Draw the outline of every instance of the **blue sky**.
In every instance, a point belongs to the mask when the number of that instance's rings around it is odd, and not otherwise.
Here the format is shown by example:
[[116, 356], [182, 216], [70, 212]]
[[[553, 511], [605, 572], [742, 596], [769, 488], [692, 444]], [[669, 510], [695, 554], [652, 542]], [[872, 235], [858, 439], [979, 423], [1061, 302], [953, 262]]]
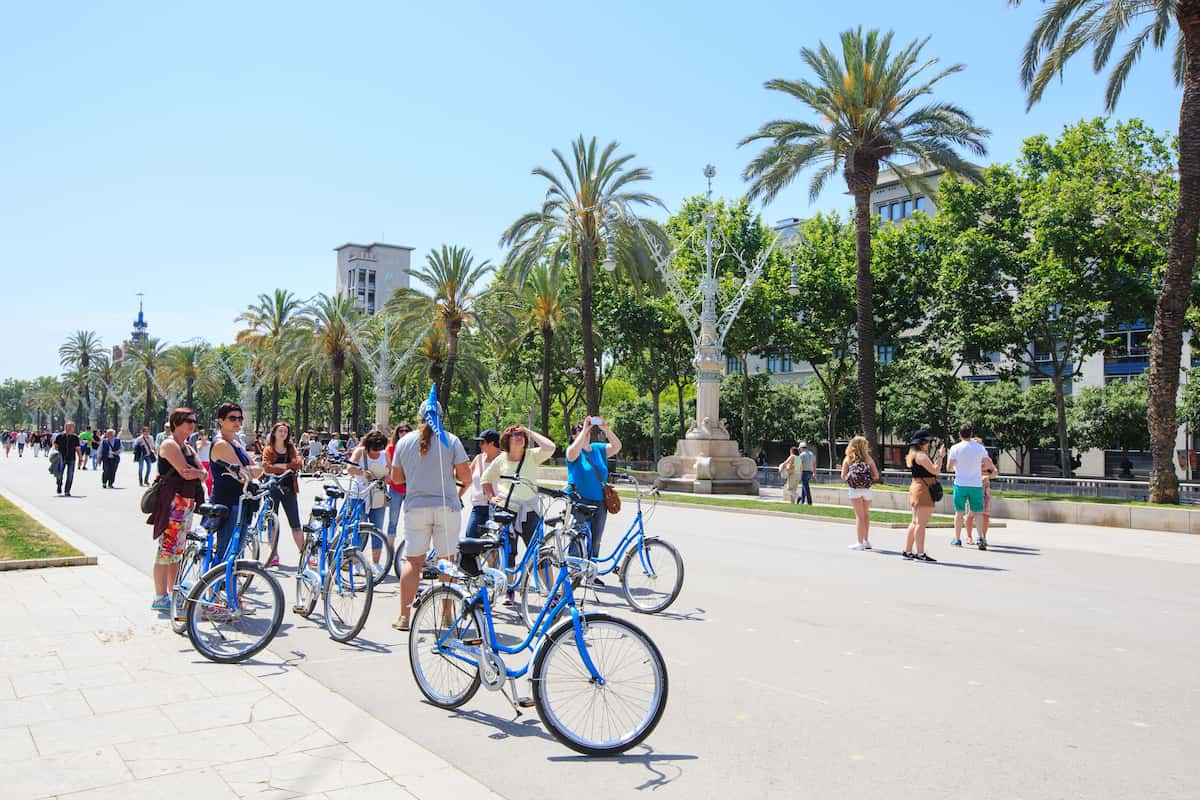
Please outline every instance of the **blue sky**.
[[[609, 1], [605, 3], [227, 3], [97, 2], [8, 4], [0, 37], [0, 255], [7, 298], [0, 320], [0, 378], [56, 373], [58, 344], [75, 328], [93, 329], [111, 346], [127, 337], [141, 290], [152, 334], [174, 342], [198, 336], [228, 342], [236, 329], [232, 320], [257, 293], [285, 286], [303, 297], [333, 289], [335, 245], [379, 240], [416, 247], [415, 261], [441, 242], [469, 246], [479, 258], [499, 259], [498, 235], [517, 215], [538, 205], [545, 185], [528, 173], [579, 134], [617, 141], [655, 174], [650, 188], [672, 209], [705, 186], [700, 170], [710, 161], [717, 167], [716, 193], [732, 196], [745, 191], [739, 173], [753, 153], [735, 143], [765, 120], [801, 114], [794, 102], [761, 88], [766, 79], [804, 75], [797, 52], [854, 25], [894, 29], [900, 41], [930, 35], [926, 53], [968, 69], [942, 82], [939, 96], [959, 102], [993, 132], [988, 161], [1012, 160], [1023, 138], [1102, 113], [1103, 83], [1083, 60], [1027, 115], [1017, 73], [1019, 54], [1041, 4], [1011, 9], [1004, 0], [714, 3]], [[1179, 94], [1170, 82], [1167, 54], [1146, 56], [1128, 85], [1117, 116], [1140, 116], [1161, 131], [1177, 127]], [[803, 179], [763, 210], [767, 220], [849, 207], [837, 181], [812, 205]]]

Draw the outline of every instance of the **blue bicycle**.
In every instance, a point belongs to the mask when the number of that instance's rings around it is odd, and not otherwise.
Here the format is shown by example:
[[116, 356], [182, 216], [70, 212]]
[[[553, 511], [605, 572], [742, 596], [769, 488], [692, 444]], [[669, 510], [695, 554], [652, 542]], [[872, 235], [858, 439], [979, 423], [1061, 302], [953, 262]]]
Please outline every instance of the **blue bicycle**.
[[[608, 555], [590, 559], [595, 568], [585, 586], [592, 587], [597, 577], [615, 573], [619, 576], [623, 595], [627, 603], [638, 613], [658, 613], [668, 608], [678, 598], [684, 579], [684, 562], [676, 547], [660, 537], [646, 537], [644, 522], [655, 506], [644, 509], [643, 501], [645, 497], [657, 498], [658, 489], [645, 489], [631, 474], [613, 473], [613, 480], [631, 484], [635, 489], [636, 512], [623, 536]], [[585, 558], [592, 552], [592, 532], [590, 520], [599, 509], [598, 505], [584, 501], [569, 487], [559, 495], [568, 500], [567, 518], [572, 520], [566, 552], [570, 557]], [[546, 580], [526, 581], [522, 596], [522, 606], [526, 615], [534, 614], [554, 596], [545, 592]], [[555, 562], [553, 553], [544, 553], [539, 559], [536, 575], [544, 576], [552, 572]]]
[[296, 579], [293, 612], [307, 618], [315, 608], [318, 599], [324, 598], [323, 612], [325, 627], [334, 641], [347, 642], [356, 637], [365, 624], [372, 605], [374, 584], [369, 562], [360, 549], [338, 530], [338, 500], [344, 497], [344, 491], [334, 483], [326, 483], [323, 487], [326, 498], [315, 501], [309, 522], [304, 526], [305, 541], [301, 549]]
[[173, 592], [172, 626], [178, 632], [186, 631], [193, 646], [204, 657], [219, 663], [232, 663], [251, 657], [269, 644], [281, 626], [284, 607], [283, 592], [277, 580], [255, 561], [239, 557], [243, 548], [244, 527], [240, 521], [246, 503], [260, 501], [271, 493], [276, 482], [287, 475], [246, 483], [237, 506], [238, 520], [226, 551], [218, 560], [215, 552], [215, 531], [232, 510], [228, 506], [204, 503], [195, 509], [206, 535], [188, 532], [186, 546]]
[[[490, 593], [508, 584], [504, 571], [478, 565], [480, 556], [501, 546], [498, 540], [467, 538], [459, 543], [459, 565], [438, 562], [442, 574], [461, 581], [461, 585], [440, 583], [417, 598], [413, 608], [409, 638], [410, 665], [419, 689], [430, 702], [442, 708], [457, 708], [470, 700], [481, 686], [503, 692], [506, 681], [511, 687], [507, 697], [519, 714], [521, 708], [535, 707], [546, 728], [564, 745], [587, 755], [608, 756], [622, 753], [641, 742], [654, 730], [666, 708], [669, 681], [664, 660], [654, 642], [639, 628], [623, 620], [603, 613], [581, 613], [571, 590], [572, 574], [589, 574], [595, 566], [585, 560], [566, 558], [558, 567], [552, 590], [556, 603], [541, 610], [523, 641], [513, 646], [501, 644], [496, 635]], [[518, 670], [506, 666], [503, 658], [529, 651], [532, 658]], [[518, 696], [516, 680], [529, 675], [533, 694], [531, 699]], [[568, 616], [555, 626], [554, 621], [563, 615]]]

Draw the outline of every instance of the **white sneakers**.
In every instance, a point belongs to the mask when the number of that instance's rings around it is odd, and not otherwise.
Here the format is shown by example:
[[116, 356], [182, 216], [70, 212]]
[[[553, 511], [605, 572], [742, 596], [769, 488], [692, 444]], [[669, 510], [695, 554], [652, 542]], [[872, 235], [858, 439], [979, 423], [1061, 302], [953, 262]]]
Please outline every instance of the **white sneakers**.
[[848, 549], [859, 551], [862, 551], [868, 549], [867, 543], [857, 543], [853, 545], [850, 545]]

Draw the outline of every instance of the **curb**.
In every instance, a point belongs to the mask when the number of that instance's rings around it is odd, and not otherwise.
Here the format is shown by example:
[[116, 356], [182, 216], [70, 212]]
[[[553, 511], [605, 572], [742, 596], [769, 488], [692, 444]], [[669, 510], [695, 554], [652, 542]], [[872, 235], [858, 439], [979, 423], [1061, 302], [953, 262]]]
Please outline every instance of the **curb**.
[[0, 572], [14, 570], [82, 566], [95, 566], [98, 562], [97, 556], [83, 556], [32, 559], [0, 561]]

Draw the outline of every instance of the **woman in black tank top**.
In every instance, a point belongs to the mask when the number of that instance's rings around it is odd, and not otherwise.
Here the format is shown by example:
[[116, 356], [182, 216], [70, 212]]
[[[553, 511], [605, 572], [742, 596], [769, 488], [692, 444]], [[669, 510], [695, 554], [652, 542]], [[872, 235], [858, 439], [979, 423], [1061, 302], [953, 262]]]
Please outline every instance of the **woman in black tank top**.
[[940, 473], [945, 452], [944, 444], [939, 447], [935, 457], [931, 459], [929, 452], [935, 438], [926, 430], [920, 430], [912, 438], [906, 460], [912, 476], [909, 492], [912, 519], [907, 530], [906, 546], [902, 554], [904, 558], [927, 562], [936, 561], [925, 553], [925, 541], [926, 527], [934, 509], [935, 503], [930, 492], [930, 486], [936, 482], [936, 476]]

